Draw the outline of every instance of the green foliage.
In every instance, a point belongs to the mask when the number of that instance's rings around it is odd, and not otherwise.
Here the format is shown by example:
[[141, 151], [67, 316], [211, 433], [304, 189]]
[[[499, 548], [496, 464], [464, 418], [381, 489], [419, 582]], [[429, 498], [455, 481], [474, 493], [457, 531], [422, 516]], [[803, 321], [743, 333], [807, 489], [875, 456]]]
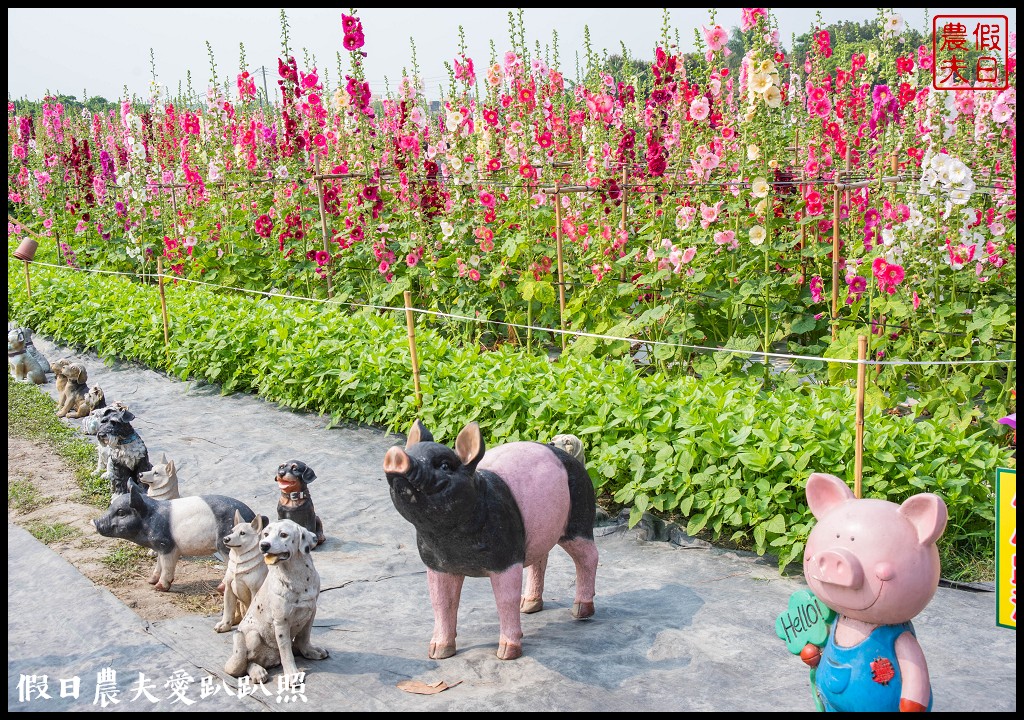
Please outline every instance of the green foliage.
[[79, 536], [82, 534], [80, 530], [70, 525], [63, 523], [47, 523], [40, 521], [34, 521], [27, 524], [26, 527], [33, 536], [45, 544], [49, 545]]
[[[450, 442], [467, 422], [478, 421], [490, 445], [519, 440], [545, 440], [560, 432], [574, 432], [584, 441], [590, 474], [600, 495], [631, 508], [634, 522], [647, 510], [685, 517], [689, 534], [703, 531], [777, 556], [780, 570], [800, 557], [812, 520], [803, 495], [807, 475], [818, 469], [852, 480], [854, 395], [849, 385], [822, 386], [798, 383], [767, 389], [761, 376], [707, 377], [672, 376], [638, 367], [628, 358], [565, 353], [553, 361], [504, 342], [491, 352], [453, 342], [422, 318], [416, 332], [424, 407], [416, 409], [404, 319], [399, 313], [350, 312], [336, 304], [302, 304], [284, 299], [223, 294], [188, 286], [167, 288], [172, 346], [164, 352], [157, 288], [119, 278], [38, 269], [31, 300], [23, 292], [16, 269], [9, 271], [10, 316], [63, 344], [96, 351], [101, 357], [139, 362], [182, 378], [217, 383], [223, 392], [251, 392], [289, 408], [325, 414], [333, 422], [368, 423], [403, 433], [418, 416], [441, 442]], [[1012, 464], [1012, 453], [976, 427], [897, 416], [870, 406], [865, 417], [864, 495], [900, 502], [916, 492], [936, 492], [946, 501], [951, 521], [942, 543], [992, 553], [992, 478], [997, 467]]]
[[17, 382], [9, 374], [8, 379], [8, 437], [19, 437], [47, 445], [70, 465], [86, 501], [102, 509], [109, 505], [110, 495], [109, 483], [92, 473], [96, 460], [95, 446], [85, 439], [73, 428], [61, 421], [56, 415], [56, 403], [45, 391], [30, 383]]
[[51, 498], [44, 498], [30, 480], [8, 480], [8, 508], [24, 513], [28, 513], [49, 501]]

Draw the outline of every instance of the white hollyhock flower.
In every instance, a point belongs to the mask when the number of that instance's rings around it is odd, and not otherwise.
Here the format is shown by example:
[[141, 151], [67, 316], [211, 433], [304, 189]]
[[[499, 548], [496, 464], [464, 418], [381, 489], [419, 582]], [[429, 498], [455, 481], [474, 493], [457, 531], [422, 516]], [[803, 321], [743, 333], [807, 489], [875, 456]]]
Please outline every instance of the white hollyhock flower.
[[749, 230], [749, 238], [752, 245], [757, 246], [763, 244], [766, 238], [766, 231], [764, 227], [760, 225], [756, 225]]

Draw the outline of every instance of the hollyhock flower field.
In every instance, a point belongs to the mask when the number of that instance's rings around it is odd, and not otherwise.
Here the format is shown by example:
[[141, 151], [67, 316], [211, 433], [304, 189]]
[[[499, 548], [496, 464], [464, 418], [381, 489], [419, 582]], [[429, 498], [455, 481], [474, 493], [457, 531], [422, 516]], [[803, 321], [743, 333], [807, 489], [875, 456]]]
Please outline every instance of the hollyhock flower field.
[[[868, 45], [812, 24], [800, 58], [782, 43], [771, 11], [749, 7], [731, 32], [710, 15], [701, 27], [667, 28], [651, 57], [621, 58], [618, 65], [591, 48], [574, 64], [559, 58], [557, 40], [543, 49], [525, 45], [522, 16], [510, 14], [508, 45], [480, 58], [453, 47], [442, 100], [428, 100], [417, 64], [392, 87], [371, 87], [364, 76], [364, 29], [358, 15], [339, 15], [337, 68], [304, 66], [284, 35], [274, 97], [265, 97], [244, 60], [222, 83], [172, 96], [155, 86], [151, 98], [122, 98], [111, 112], [72, 111], [54, 98], [8, 104], [9, 244], [29, 234], [42, 239], [39, 260], [73, 269], [115, 271], [145, 278], [161, 267], [184, 288], [199, 281], [230, 292], [259, 291], [374, 306], [394, 306], [410, 290], [416, 307], [441, 313], [433, 322], [452, 337], [486, 346], [526, 344], [590, 356], [641, 354], [651, 370], [671, 374], [763, 373], [769, 383], [828, 382], [852, 378], [852, 367], [827, 360], [856, 358], [857, 335], [869, 334], [871, 358], [908, 364], [879, 364], [872, 372], [871, 402], [965, 426], [1006, 415], [1013, 407], [1015, 335], [1016, 150], [1015, 49], [1009, 51], [1008, 88], [934, 89], [932, 44], [910, 42], [902, 17], [880, 12], [877, 36]], [[763, 362], [765, 352], [793, 356], [791, 373]], [[679, 52], [679, 33], [697, 38], [696, 52]], [[723, 347], [738, 351], [727, 361], [707, 350]]]

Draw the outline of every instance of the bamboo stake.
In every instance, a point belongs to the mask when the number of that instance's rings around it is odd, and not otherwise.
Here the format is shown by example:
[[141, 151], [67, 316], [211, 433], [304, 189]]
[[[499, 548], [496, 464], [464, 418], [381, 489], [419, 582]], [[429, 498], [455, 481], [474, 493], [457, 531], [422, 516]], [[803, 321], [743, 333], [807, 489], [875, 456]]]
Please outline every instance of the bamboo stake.
[[31, 289], [30, 276], [29, 261], [24, 261], [27, 297], [31, 299]]
[[[565, 331], [565, 300], [561, 227], [561, 210], [558, 180], [555, 185], [554, 201], [555, 203], [555, 231], [557, 262], [557, 267], [559, 290], [559, 305], [560, 309], [559, 316], [561, 330]], [[561, 335], [562, 350], [565, 351], [566, 347], [566, 336], [564, 332]]]
[[856, 396], [855, 445], [855, 482], [854, 493], [856, 498], [862, 498], [863, 449], [864, 439], [865, 380], [866, 368], [866, 361], [868, 338], [864, 335], [859, 335], [858, 341], [857, 389]]
[[417, 409], [421, 408], [422, 402], [419, 373], [419, 368], [416, 350], [415, 339], [414, 323], [411, 300], [412, 291], [404, 291], [404, 298], [405, 308], [406, 314], [408, 339], [410, 348], [413, 378]]
[[[320, 171], [320, 157], [318, 153], [315, 158], [315, 178], [319, 209], [323, 244], [323, 250], [330, 255], [326, 215], [324, 198], [323, 197], [323, 181]], [[331, 277], [331, 273], [329, 269], [325, 271], [325, 277], [327, 284], [327, 293], [329, 298], [333, 298], [333, 293]]]
[[159, 294], [160, 298], [162, 314], [165, 349], [165, 353], [169, 362], [170, 361], [169, 344], [169, 321], [165, 295], [164, 280], [164, 276], [162, 270], [162, 255], [157, 255], [157, 270]]

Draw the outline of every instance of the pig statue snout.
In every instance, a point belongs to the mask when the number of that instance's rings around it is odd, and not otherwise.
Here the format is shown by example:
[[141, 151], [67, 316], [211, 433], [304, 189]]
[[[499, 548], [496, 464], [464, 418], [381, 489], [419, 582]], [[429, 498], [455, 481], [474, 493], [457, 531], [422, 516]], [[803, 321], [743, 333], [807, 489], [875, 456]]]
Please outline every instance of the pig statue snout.
[[808, 560], [807, 567], [814, 580], [857, 590], [863, 584], [864, 576], [863, 568], [860, 562], [851, 552], [844, 548], [837, 548], [818, 552]]
[[399, 447], [396, 446], [389, 449], [386, 454], [384, 459], [383, 466], [385, 473], [390, 473], [403, 475], [407, 474], [411, 467], [411, 460], [407, 454]]

